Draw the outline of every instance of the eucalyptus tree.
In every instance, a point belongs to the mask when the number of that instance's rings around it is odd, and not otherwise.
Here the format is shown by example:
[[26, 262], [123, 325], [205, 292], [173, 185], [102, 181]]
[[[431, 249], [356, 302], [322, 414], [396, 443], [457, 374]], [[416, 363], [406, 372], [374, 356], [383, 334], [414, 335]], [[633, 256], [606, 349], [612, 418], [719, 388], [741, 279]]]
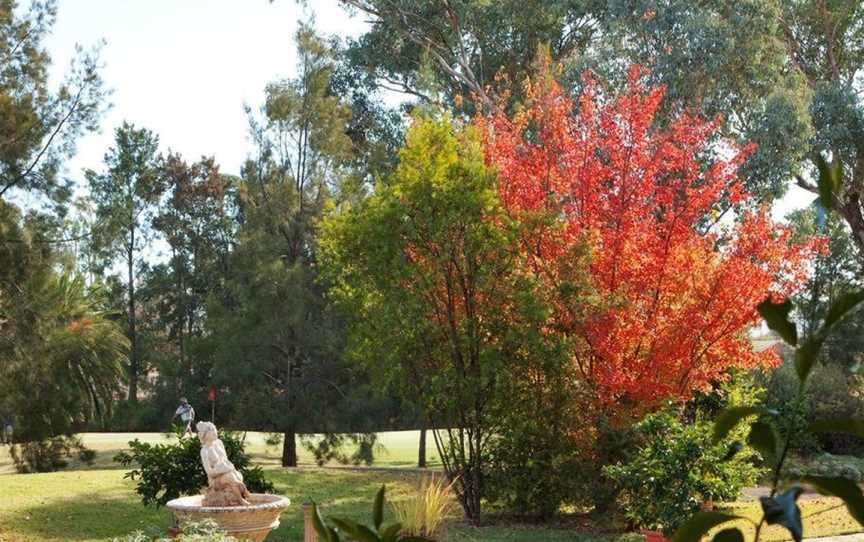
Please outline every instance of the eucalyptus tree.
[[164, 190], [158, 167], [158, 137], [151, 131], [124, 122], [115, 132], [115, 145], [106, 152], [104, 159], [104, 169], [101, 173], [89, 169], [86, 174], [91, 196], [95, 204], [98, 224], [93, 233], [97, 249], [104, 259], [105, 267], [111, 270], [112, 265], [122, 266], [125, 279], [127, 314], [127, 331], [130, 342], [130, 356], [128, 370], [128, 400], [137, 401], [138, 381], [143, 369], [138, 341], [138, 300], [136, 296], [136, 275], [153, 234], [152, 222], [157, 211], [160, 197]]
[[[795, 211], [787, 217], [800, 237], [824, 236], [828, 243], [827, 251], [816, 256], [812, 264], [812, 274], [807, 286], [793, 296], [803, 335], [810, 336], [816, 332], [821, 321], [821, 315], [845, 293], [861, 287], [864, 274], [861, 259], [857, 257], [855, 247], [846, 224], [837, 213], [825, 213], [815, 204], [807, 208]], [[841, 366], [850, 369], [864, 361], [860, 356], [864, 349], [864, 314], [859, 310], [852, 313], [835, 327], [834, 331], [826, 340], [820, 355], [820, 361]]]
[[613, 84], [626, 84], [629, 64], [644, 66], [639, 77], [666, 87], [666, 108], [686, 108], [701, 115], [725, 117], [723, 136], [742, 144], [755, 143], [742, 171], [748, 188], [767, 202], [782, 195], [792, 182], [817, 195], [812, 158], [821, 151], [844, 163], [845, 181], [836, 195], [837, 208], [849, 228], [860, 258], [864, 259], [864, 108], [861, 69], [864, 53], [864, 10], [856, 0], [745, 0], [741, 1], [635, 0], [616, 2], [573, 0], [547, 2], [458, 0], [399, 1], [381, 0], [341, 0], [348, 9], [369, 16], [371, 29], [349, 44], [351, 62], [366, 69], [382, 87], [390, 87], [422, 100], [434, 99], [424, 88], [444, 89], [444, 103], [459, 110], [457, 97], [494, 101], [495, 95], [510, 92], [518, 99], [523, 79], [531, 73], [531, 62], [539, 44], [547, 44], [552, 58], [563, 66], [560, 76], [578, 91], [586, 68]]
[[489, 104], [498, 99], [504, 90], [520, 93], [522, 80], [529, 74], [538, 48], [542, 43], [548, 45], [554, 58], [564, 62], [574, 60], [601, 35], [603, 17], [606, 12], [606, 2], [599, 0], [503, 0], [492, 2], [481, 0], [339, 0], [349, 11], [367, 16], [372, 23], [368, 32], [348, 42], [347, 53], [352, 64], [360, 66], [384, 88], [405, 94], [422, 102], [432, 103], [441, 101], [458, 109], [461, 102], [470, 107], [475, 97]]

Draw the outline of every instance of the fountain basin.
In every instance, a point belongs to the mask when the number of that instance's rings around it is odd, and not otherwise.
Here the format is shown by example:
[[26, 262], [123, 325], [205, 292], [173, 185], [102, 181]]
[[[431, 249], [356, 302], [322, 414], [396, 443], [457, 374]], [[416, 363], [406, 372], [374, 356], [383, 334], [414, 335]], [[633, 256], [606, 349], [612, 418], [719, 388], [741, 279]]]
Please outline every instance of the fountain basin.
[[192, 521], [199, 522], [205, 519], [211, 519], [223, 530], [230, 535], [240, 540], [259, 542], [263, 541], [271, 530], [279, 526], [279, 515], [291, 504], [289, 499], [279, 495], [252, 493], [248, 499], [251, 505], [245, 506], [214, 507], [202, 506], [203, 495], [186, 496], [171, 500], [166, 504], [167, 508], [173, 512], [178, 521]]

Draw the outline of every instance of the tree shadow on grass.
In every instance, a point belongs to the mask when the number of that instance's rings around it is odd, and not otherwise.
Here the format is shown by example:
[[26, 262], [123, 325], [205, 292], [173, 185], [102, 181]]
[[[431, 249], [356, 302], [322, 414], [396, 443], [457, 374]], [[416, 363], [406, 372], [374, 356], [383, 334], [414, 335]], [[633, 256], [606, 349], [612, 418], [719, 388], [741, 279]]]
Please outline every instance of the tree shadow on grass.
[[[100, 450], [96, 450], [96, 454], [92, 464], [87, 464], [76, 457], [64, 458], [67, 462], [67, 466], [60, 470], [64, 471], [108, 470], [120, 470], [126, 468], [113, 460], [114, 456], [124, 449], [118, 448], [116, 449]], [[9, 446], [0, 446], [0, 475], [17, 473], [14, 463], [9, 452]]]
[[121, 537], [137, 530], [147, 531], [156, 528], [165, 531], [171, 524], [170, 512], [163, 508], [146, 507], [136, 500], [115, 496], [103, 496], [97, 493], [91, 493], [30, 507], [17, 511], [5, 518], [10, 523], [6, 526], [12, 533], [23, 536], [25, 540], [109, 540], [115, 537]]

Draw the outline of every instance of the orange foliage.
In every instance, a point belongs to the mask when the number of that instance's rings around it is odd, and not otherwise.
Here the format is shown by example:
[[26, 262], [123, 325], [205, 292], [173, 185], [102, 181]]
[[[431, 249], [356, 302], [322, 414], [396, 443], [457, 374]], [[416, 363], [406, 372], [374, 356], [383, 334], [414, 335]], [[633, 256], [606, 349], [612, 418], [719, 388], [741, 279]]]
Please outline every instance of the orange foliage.
[[659, 126], [657, 116], [665, 90], [643, 86], [639, 67], [633, 67], [625, 93], [605, 99], [598, 84], [586, 77], [586, 88], [576, 105], [549, 76], [527, 83], [526, 106], [512, 117], [500, 112], [477, 120], [484, 138], [487, 162], [498, 172], [500, 198], [508, 212], [527, 219], [540, 213], [552, 213], [559, 227], [537, 227], [521, 239], [528, 272], [547, 282], [551, 293], [560, 290], [567, 259], [578, 243], [587, 242], [591, 250], [590, 275], [603, 306], [576, 320], [562, 301], [549, 325], [581, 339], [585, 347], [574, 349], [573, 361], [604, 404], [628, 400], [647, 406], [669, 397], [685, 399], [724, 376], [729, 368], [769, 367], [779, 362], [775, 351], [754, 353], [746, 331], [759, 320], [756, 307], [768, 294], [787, 295], [805, 282], [808, 261], [820, 243], [792, 244], [790, 229], [773, 223], [765, 206], [742, 214], [735, 225], [721, 226], [719, 205], [726, 200], [754, 209], [752, 197], [743, 191], [736, 171], [751, 149], [740, 149], [715, 137], [720, 123], [683, 112]]

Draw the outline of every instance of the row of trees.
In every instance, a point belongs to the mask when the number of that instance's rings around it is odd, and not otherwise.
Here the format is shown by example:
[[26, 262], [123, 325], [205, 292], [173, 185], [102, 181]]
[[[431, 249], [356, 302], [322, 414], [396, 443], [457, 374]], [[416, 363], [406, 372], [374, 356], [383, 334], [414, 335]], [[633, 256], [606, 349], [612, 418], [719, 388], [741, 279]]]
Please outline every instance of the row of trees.
[[[53, 22], [55, 2], [36, 2], [23, 11], [9, 0], [0, 2], [0, 111], [0, 409], [17, 420], [20, 440], [39, 442], [95, 424], [125, 429], [162, 429], [180, 394], [201, 406], [209, 389], [217, 388], [220, 419], [284, 435], [282, 465], [296, 465], [297, 433], [326, 433], [309, 443], [323, 461], [341, 456], [342, 434], [350, 434], [366, 459], [375, 441], [367, 432], [401, 424], [427, 423], [468, 517], [478, 518], [482, 498], [496, 494], [533, 512], [554, 512], [573, 487], [551, 474], [587, 464], [595, 476], [614, 454], [617, 431], [670, 399], [681, 401], [728, 378], [730, 369], [772, 366], [772, 353], [754, 354], [746, 334], [765, 295], [798, 292], [804, 321], [815, 322], [838, 291], [829, 285], [858, 282], [864, 224], [857, 190], [860, 111], [857, 70], [862, 15], [852, 2], [642, 2], [341, 1], [371, 19], [370, 30], [355, 40], [323, 39], [301, 23], [295, 77], [267, 85], [264, 105], [248, 111], [253, 151], [238, 176], [225, 175], [211, 157], [191, 162], [159, 145], [158, 135], [129, 123], [119, 127], [101, 168], [83, 174], [88, 196], [74, 201], [58, 172], [80, 134], [96, 125], [105, 100], [96, 53], [81, 52], [66, 84], [49, 90], [43, 38]], [[844, 185], [831, 195], [842, 221], [813, 208], [793, 215], [792, 227], [779, 227], [768, 219], [768, 206], [793, 182], [818, 194], [808, 159], [821, 151], [848, 165]], [[842, 354], [859, 345], [858, 318], [826, 350], [851, 365]], [[62, 378], [68, 399], [35, 401], [30, 389], [52, 389]], [[382, 105], [381, 90], [395, 90], [410, 98], [401, 111]], [[15, 193], [38, 195], [43, 204], [24, 213], [13, 203]], [[815, 279], [801, 290], [811, 258]], [[830, 253], [810, 238], [827, 235]]]
[[[209, 388], [219, 389], [220, 414], [226, 423], [239, 411], [245, 428], [284, 432], [283, 464], [296, 465], [296, 432], [355, 432], [368, 457], [373, 441], [364, 433], [370, 424], [363, 411], [399, 415], [390, 398], [363, 393], [368, 378], [347, 366], [341, 355], [344, 324], [326, 303], [316, 264], [315, 224], [329, 209], [362, 195], [364, 185], [376, 172], [390, 167], [400, 128], [397, 115], [382, 108], [336, 58], [339, 42], [327, 43], [302, 23], [297, 32], [298, 63], [295, 78], [269, 84], [262, 108], [248, 111], [254, 150], [238, 177], [222, 174], [212, 157], [189, 163], [180, 155], [160, 148], [158, 134], [126, 122], [118, 128], [100, 169], [84, 172], [86, 196], [73, 200], [71, 186], [59, 179], [60, 166], [83, 130], [96, 128], [104, 100], [96, 56], [82, 52], [68, 81], [52, 94], [45, 78], [50, 61], [42, 41], [54, 22], [55, 2], [36, 2], [24, 9], [9, 1], [0, 6], [4, 44], [3, 123], [3, 222], [0, 300], [2, 419], [16, 422], [16, 441], [39, 442], [86, 428], [165, 429], [178, 396], [188, 395], [202, 407]], [[45, 350], [55, 351], [49, 325], [72, 331], [105, 330], [99, 335], [81, 337], [88, 354], [70, 353], [68, 343], [56, 369], [45, 366]], [[341, 456], [340, 436], [311, 443], [323, 460]], [[35, 381], [47, 391], [60, 384], [76, 389], [74, 397], [48, 399], [34, 390]], [[13, 202], [24, 193], [41, 201], [23, 214]], [[55, 298], [76, 307], [50, 305]]]
[[[807, 264], [817, 247], [814, 241], [791, 242], [792, 230], [772, 223], [765, 208], [744, 212], [754, 197], [742, 190], [737, 171], [747, 152], [704, 159], [718, 125], [686, 114], [658, 121], [662, 90], [645, 88], [636, 69], [622, 95], [602, 96], [595, 83], [588, 83], [577, 108], [553, 77], [547, 61], [544, 69], [526, 84], [524, 109], [511, 116], [502, 104], [492, 116], [479, 116], [473, 128], [456, 129], [450, 120], [415, 119], [393, 177], [359, 205], [327, 222], [323, 239], [327, 268], [334, 276], [334, 295], [345, 302], [351, 318], [350, 351], [377, 371], [410, 388], [431, 420], [445, 469], [456, 484], [467, 517], [478, 519], [491, 449], [517, 449], [540, 464], [538, 476], [575, 451], [592, 452], [606, 447], [602, 425], [622, 426], [672, 399], [685, 400], [727, 378], [730, 370], [775, 366], [779, 361], [774, 351], [754, 352], [746, 331], [760, 319], [755, 307], [769, 295], [786, 296], [804, 284]], [[727, 198], [743, 210], [734, 226], [724, 227], [708, 219]], [[527, 435], [519, 432], [539, 420], [551, 422]], [[607, 458], [595, 455], [598, 476]], [[548, 503], [554, 511], [562, 502]]]

